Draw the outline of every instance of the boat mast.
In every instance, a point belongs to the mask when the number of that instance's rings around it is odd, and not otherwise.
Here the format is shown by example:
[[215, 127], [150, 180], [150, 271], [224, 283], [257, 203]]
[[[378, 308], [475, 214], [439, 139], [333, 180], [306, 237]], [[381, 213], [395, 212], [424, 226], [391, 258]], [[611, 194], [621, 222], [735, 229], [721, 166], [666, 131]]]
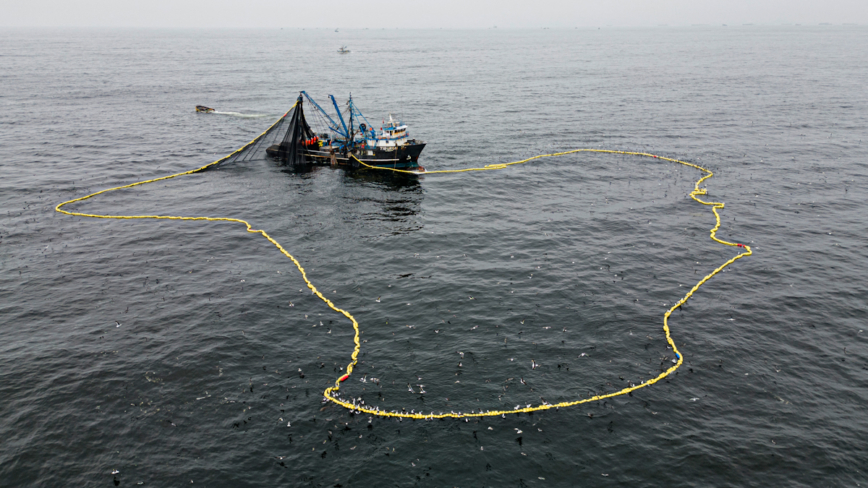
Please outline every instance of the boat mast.
[[342, 116], [338, 105], [333, 95], [329, 95], [329, 97], [333, 103], [335, 109], [338, 117], [344, 130], [343, 134], [345, 137], [349, 135], [349, 132]]
[[350, 93], [348, 104], [350, 110], [349, 131], [350, 129], [349, 135], [349, 139], [348, 143], [354, 147], [354, 128], [353, 113], [352, 98]]

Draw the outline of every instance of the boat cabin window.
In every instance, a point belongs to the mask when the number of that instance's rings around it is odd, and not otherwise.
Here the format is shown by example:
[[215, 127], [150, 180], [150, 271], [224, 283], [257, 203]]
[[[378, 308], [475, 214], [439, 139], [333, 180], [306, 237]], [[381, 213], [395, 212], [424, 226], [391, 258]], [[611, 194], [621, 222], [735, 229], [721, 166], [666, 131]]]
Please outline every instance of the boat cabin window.
[[388, 138], [397, 138], [406, 136], [406, 127], [396, 128], [393, 127], [388, 129], [382, 128], [384, 136]]

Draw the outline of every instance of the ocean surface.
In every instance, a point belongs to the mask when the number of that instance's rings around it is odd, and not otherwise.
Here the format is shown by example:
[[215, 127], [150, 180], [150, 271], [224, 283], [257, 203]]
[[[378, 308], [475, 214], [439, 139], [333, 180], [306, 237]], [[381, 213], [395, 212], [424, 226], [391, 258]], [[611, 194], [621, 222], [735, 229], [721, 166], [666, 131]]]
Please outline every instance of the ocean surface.
[[[0, 483], [4, 486], [310, 486], [315, 487], [868, 486], [868, 216], [868, 28], [859, 26], [697, 27], [685, 28], [540, 30], [0, 30]], [[493, 418], [412, 422], [355, 416], [321, 398], [351, 359], [352, 325], [309, 292], [293, 264], [264, 239], [233, 223], [87, 219], [55, 213], [56, 204], [101, 189], [199, 167], [244, 145], [291, 107], [301, 89], [320, 101], [353, 99], [370, 121], [398, 116], [426, 146], [420, 161], [428, 170], [476, 167], [581, 147], [650, 152], [697, 163], [714, 171], [705, 199], [725, 202], [720, 238], [751, 245], [755, 252], [714, 277], [669, 322], [685, 363], [672, 377], [626, 396], [556, 411]], [[89, 213], [235, 217], [267, 231], [301, 262], [315, 285], [362, 324], [360, 364], [340, 391], [386, 410], [464, 411], [573, 400], [648, 380], [672, 363], [662, 330], [663, 313], [705, 275], [739, 251], [710, 241], [713, 213], [687, 196], [701, 172], [664, 161], [620, 155], [576, 154], [490, 172], [398, 177], [325, 167], [298, 173], [262, 157], [230, 162], [210, 171], [108, 194], [68, 208]], [[231, 114], [196, 114], [197, 103]]]

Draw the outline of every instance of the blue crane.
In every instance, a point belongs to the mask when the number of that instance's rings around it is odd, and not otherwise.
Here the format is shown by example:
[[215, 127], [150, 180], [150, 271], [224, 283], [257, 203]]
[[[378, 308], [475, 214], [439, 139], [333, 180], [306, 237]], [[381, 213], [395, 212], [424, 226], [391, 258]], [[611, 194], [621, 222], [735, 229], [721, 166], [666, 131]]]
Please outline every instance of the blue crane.
[[348, 126], [343, 117], [336, 100], [333, 95], [328, 95], [332, 102], [337, 114], [340, 126], [306, 91], [301, 92], [316, 109], [327, 119], [330, 130], [343, 137], [345, 144], [340, 147], [353, 147], [355, 143], [355, 131], [354, 118], [364, 120], [367, 124], [362, 134], [363, 139], [375, 139], [375, 134], [374, 129], [370, 123], [362, 113], [358, 109], [353, 102], [351, 96], [348, 103], [350, 120]]
[[[308, 100], [320, 113], [326, 117], [330, 124], [330, 129], [340, 135], [344, 137], [348, 137], [349, 135], [345, 125], [342, 118], [340, 120], [343, 127], [343, 132], [338, 125], [316, 101], [311, 98], [309, 94], [302, 90], [301, 94], [303, 94]], [[338, 115], [340, 118], [340, 112], [338, 109]], [[334, 97], [330, 96], [334, 102]], [[337, 105], [335, 102], [335, 107], [337, 110]]]
[[328, 95], [332, 101], [344, 131], [343, 135], [349, 139], [350, 134], [345, 123], [340, 110], [336, 101], [333, 95]]
[[374, 137], [374, 128], [367, 119], [358, 109], [350, 98], [349, 102], [351, 115], [352, 114], [356, 115], [358, 119], [363, 119], [367, 125], [367, 129], [371, 131], [369, 134], [367, 130], [362, 132], [365, 139], [371, 138], [372, 140]]

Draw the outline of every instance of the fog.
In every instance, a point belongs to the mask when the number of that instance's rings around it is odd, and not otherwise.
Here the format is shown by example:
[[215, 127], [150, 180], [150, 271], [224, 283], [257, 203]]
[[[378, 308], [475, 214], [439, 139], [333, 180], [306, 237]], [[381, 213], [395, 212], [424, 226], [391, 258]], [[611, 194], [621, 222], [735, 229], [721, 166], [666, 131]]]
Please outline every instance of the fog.
[[868, 0], [733, 0], [712, 2], [699, 0], [618, 0], [610, 1], [528, 0], [470, 1], [446, 0], [433, 1], [395, 0], [322, 0], [305, 2], [282, 0], [129, 0], [121, 2], [114, 0], [1, 0], [0, 27], [145, 27], [168, 28], [374, 28], [379, 29], [448, 28], [466, 29], [507, 28], [589, 28], [606, 27], [715, 25], [770, 24], [868, 24]]

